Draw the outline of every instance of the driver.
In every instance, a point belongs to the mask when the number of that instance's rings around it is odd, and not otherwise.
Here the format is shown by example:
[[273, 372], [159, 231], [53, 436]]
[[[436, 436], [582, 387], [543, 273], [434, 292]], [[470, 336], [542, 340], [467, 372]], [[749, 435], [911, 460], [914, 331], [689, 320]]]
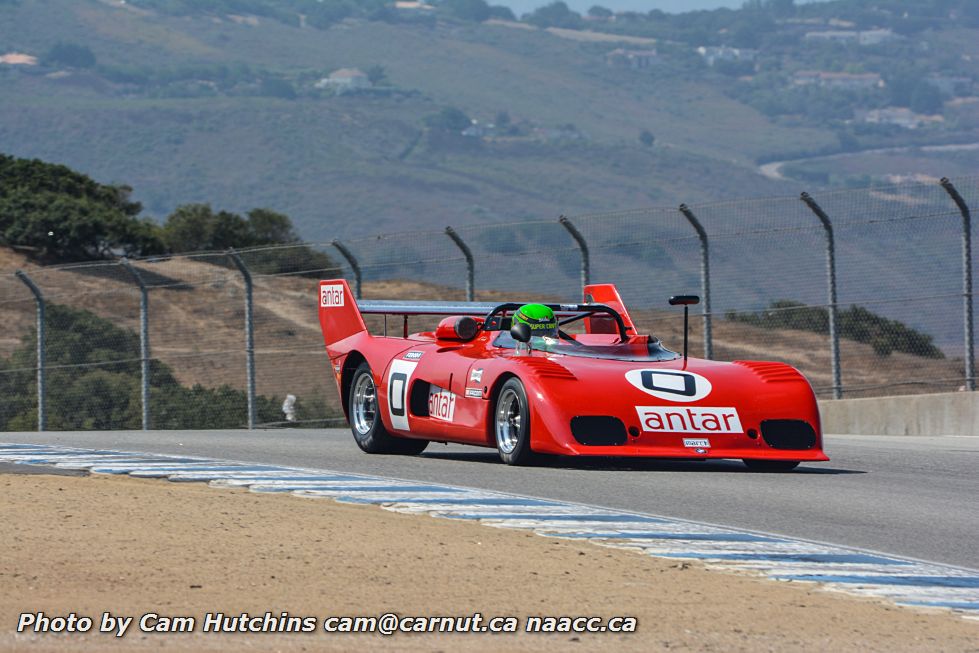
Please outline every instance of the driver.
[[558, 328], [558, 321], [552, 309], [542, 304], [526, 304], [518, 309], [513, 316], [513, 321], [525, 324], [529, 327], [532, 336], [542, 336], [548, 338], [556, 339], [559, 337]]

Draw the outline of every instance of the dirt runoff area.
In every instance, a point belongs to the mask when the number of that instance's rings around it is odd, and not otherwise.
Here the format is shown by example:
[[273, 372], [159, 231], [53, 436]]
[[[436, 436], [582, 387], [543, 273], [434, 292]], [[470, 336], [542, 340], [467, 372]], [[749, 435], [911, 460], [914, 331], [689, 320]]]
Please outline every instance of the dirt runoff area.
[[[248, 651], [394, 650], [401, 651], [658, 651], [979, 651], [979, 624], [948, 613], [919, 611], [823, 591], [806, 584], [781, 583], [623, 551], [454, 520], [398, 514], [377, 507], [342, 504], [327, 500], [209, 488], [205, 485], [114, 477], [78, 477], [3, 473], [0, 482], [0, 651]], [[493, 617], [516, 617], [518, 633], [329, 633], [323, 627], [330, 617], [380, 616], [390, 612], [403, 617], [470, 617], [479, 612], [485, 626]], [[614, 616], [636, 619], [635, 633], [523, 633], [530, 616], [599, 617], [606, 626]], [[291, 616], [313, 632], [204, 632], [205, 622], [218, 612], [229, 618], [225, 626], [276, 630]], [[16, 632], [21, 620], [63, 628], [72, 612], [76, 630], [92, 619], [89, 632], [57, 633]], [[133, 618], [123, 636], [99, 632], [104, 614]]]

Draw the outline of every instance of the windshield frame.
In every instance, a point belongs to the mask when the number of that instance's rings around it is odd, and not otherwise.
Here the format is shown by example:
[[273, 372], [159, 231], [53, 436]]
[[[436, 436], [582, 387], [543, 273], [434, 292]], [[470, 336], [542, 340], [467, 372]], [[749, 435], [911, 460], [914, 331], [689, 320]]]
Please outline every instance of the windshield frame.
[[[529, 344], [529, 349], [555, 355], [602, 360], [610, 360], [624, 362], [639, 362], [643, 363], [671, 361], [681, 358], [680, 354], [664, 347], [659, 339], [648, 336], [645, 343], [628, 341], [605, 345], [593, 345], [539, 336], [533, 336]], [[507, 331], [501, 331], [497, 337], [492, 340], [492, 346], [499, 349], [516, 350], [524, 344], [514, 340]], [[642, 354], [634, 350], [641, 344], [645, 344], [646, 353]]]
[[[622, 317], [617, 311], [608, 305], [596, 303], [583, 303], [579, 304], [543, 304], [553, 310], [556, 316], [563, 319], [558, 320], [558, 327], [586, 318], [604, 314], [610, 316], [615, 323], [618, 334], [625, 341], [629, 336], [629, 330], [635, 332], [634, 327], [626, 326]], [[487, 331], [508, 331], [511, 325], [513, 313], [525, 304], [511, 302], [497, 305], [484, 319], [482, 330]]]

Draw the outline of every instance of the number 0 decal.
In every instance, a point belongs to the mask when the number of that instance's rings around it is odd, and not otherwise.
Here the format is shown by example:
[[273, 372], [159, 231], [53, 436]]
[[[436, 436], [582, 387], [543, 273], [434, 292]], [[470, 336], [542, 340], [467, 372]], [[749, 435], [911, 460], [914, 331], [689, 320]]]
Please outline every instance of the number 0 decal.
[[648, 394], [663, 400], [673, 402], [691, 402], [700, 400], [709, 395], [712, 389], [712, 385], [708, 379], [696, 373], [684, 371], [673, 371], [650, 369], [637, 369], [627, 372], [625, 376], [628, 382], [636, 388]]
[[389, 399], [391, 414], [399, 417], [404, 416], [406, 410], [404, 406], [408, 376], [402, 372], [391, 373], [389, 384], [389, 391], [388, 395]]
[[408, 430], [407, 397], [411, 377], [418, 362], [397, 359], [392, 362], [388, 372], [387, 383], [387, 390], [388, 410], [392, 428], [400, 430]]

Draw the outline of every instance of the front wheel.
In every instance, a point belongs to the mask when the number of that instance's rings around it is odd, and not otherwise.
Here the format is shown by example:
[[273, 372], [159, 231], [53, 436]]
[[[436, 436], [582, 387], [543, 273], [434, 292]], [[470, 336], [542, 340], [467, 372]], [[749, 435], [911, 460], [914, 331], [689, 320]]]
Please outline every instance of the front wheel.
[[750, 471], [767, 472], [787, 472], [796, 468], [800, 463], [800, 461], [768, 460], [758, 459], [744, 459], [743, 461]]
[[505, 382], [498, 396], [494, 413], [494, 430], [499, 456], [504, 463], [511, 465], [525, 465], [533, 461], [533, 454], [530, 447], [530, 413], [526, 393], [521, 381], [515, 377]]
[[383, 424], [378, 410], [377, 391], [373, 375], [367, 362], [362, 362], [355, 370], [351, 381], [348, 406], [350, 426], [357, 445], [364, 451], [368, 453], [401, 454], [420, 454], [427, 446], [429, 441], [394, 437], [388, 433]]

